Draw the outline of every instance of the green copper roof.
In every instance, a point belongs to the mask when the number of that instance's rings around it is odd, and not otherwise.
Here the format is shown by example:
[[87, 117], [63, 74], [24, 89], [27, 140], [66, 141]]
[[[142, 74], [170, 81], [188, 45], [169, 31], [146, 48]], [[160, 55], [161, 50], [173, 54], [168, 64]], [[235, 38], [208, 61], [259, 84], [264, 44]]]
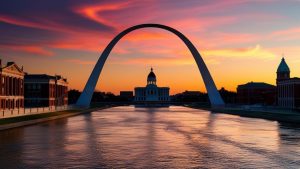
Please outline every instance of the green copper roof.
[[286, 63], [284, 58], [282, 58], [281, 62], [278, 67], [277, 72], [290, 72], [290, 70], [287, 64], [288, 63]]

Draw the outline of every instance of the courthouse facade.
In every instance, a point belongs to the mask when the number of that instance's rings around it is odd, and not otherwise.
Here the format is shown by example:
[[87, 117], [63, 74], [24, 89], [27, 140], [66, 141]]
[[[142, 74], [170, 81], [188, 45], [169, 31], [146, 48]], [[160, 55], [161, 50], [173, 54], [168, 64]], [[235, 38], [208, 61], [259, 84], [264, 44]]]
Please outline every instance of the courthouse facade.
[[170, 88], [168, 87], [158, 87], [156, 84], [157, 80], [152, 68], [147, 78], [147, 83], [146, 87], [135, 87], [135, 99], [133, 99], [137, 102], [168, 102], [170, 101], [169, 92]]

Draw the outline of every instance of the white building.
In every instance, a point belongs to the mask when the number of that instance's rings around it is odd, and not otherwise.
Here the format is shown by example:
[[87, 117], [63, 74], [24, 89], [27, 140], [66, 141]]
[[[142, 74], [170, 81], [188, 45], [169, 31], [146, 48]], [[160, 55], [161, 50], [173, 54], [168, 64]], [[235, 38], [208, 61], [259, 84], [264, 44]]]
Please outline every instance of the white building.
[[286, 108], [297, 109], [295, 108], [299, 109], [300, 107], [300, 78], [296, 77], [291, 78], [290, 75], [290, 70], [284, 58], [283, 57], [277, 70], [277, 80], [276, 78], [277, 86], [277, 94], [278, 106]]
[[150, 72], [147, 78], [147, 86], [145, 87], [136, 87], [135, 90], [135, 101], [140, 102], [166, 102], [170, 101], [169, 92], [170, 88], [168, 87], [158, 87], [156, 84], [156, 76], [154, 73], [152, 67]]

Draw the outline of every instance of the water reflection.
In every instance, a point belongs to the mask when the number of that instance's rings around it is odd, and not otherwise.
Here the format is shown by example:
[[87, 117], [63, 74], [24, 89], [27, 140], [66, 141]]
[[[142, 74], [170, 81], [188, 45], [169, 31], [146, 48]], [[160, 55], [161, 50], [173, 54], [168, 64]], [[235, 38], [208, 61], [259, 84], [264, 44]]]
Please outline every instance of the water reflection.
[[0, 160], [1, 168], [66, 168], [75, 166], [79, 168], [189, 168], [196, 167], [225, 168], [300, 168], [300, 130], [299, 126], [293, 126], [270, 121], [215, 113], [182, 107], [172, 106], [168, 108], [148, 108], [118, 107], [69, 118], [49, 122], [0, 132]]

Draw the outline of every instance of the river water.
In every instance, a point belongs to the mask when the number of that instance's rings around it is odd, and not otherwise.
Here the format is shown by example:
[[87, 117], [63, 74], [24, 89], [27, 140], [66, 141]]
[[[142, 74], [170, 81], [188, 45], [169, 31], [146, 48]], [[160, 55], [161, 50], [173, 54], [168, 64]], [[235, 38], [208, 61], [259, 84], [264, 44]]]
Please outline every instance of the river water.
[[285, 125], [277, 122], [217, 113], [212, 113], [208, 111], [176, 106], [165, 108], [136, 108], [132, 106], [126, 106], [106, 109], [72, 117], [5, 131], [0, 131], [0, 168], [129, 168], [300, 168], [300, 128], [296, 126]]

